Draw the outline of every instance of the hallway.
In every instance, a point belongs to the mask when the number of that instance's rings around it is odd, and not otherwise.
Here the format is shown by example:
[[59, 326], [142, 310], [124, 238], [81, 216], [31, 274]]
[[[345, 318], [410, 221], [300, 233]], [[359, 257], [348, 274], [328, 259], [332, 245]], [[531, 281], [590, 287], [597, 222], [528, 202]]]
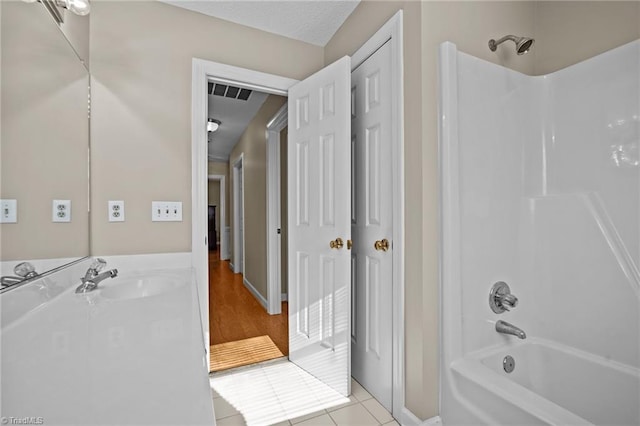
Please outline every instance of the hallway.
[[243, 275], [233, 273], [228, 261], [220, 261], [219, 250], [209, 252], [209, 277], [210, 345], [215, 345], [263, 336], [268, 336], [284, 356], [288, 356], [288, 302], [282, 302], [282, 313], [278, 315], [269, 315], [261, 305], [243, 284]]

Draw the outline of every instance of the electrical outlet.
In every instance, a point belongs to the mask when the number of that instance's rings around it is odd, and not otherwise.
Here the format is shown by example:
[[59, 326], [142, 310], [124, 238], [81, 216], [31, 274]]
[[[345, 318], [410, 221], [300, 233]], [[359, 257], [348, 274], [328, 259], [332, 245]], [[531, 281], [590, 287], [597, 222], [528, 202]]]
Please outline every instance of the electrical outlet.
[[17, 223], [17, 200], [13, 199], [2, 199], [0, 202], [0, 223]]
[[152, 221], [182, 221], [182, 202], [158, 201], [152, 201]]
[[125, 222], [125, 216], [124, 201], [120, 200], [116, 201], [111, 201], [111, 199], [108, 203], [108, 212], [109, 222]]
[[71, 222], [71, 200], [53, 200], [52, 207], [52, 222]]

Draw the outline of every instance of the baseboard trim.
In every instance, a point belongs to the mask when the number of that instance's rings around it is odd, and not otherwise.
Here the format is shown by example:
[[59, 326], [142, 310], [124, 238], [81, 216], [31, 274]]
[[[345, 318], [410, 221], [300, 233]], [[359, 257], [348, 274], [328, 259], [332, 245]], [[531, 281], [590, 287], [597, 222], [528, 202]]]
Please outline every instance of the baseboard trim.
[[255, 288], [247, 279], [243, 277], [243, 282], [245, 286], [252, 294], [256, 299], [263, 307], [266, 311], [267, 309], [267, 301]]
[[424, 421], [421, 420], [407, 408], [403, 407], [401, 415], [400, 423], [404, 426], [442, 426], [441, 417], [437, 416], [430, 418]]
[[421, 423], [421, 426], [442, 426], [442, 421], [440, 417], [439, 416], [435, 416], [433, 417], [428, 419]]
[[231, 262], [229, 262], [229, 269], [230, 267], [231, 271], [235, 271], [235, 268], [233, 263]]
[[281, 302], [288, 301], [288, 293], [282, 293], [281, 296]]

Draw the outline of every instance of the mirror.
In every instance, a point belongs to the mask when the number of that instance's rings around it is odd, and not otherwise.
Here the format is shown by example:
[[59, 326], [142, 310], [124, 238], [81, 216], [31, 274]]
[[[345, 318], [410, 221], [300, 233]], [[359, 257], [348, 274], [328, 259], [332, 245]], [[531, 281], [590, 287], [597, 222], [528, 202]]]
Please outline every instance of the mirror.
[[[89, 138], [89, 73], [80, 57], [88, 44], [88, 16], [84, 17], [79, 30], [69, 27], [77, 17], [64, 13], [65, 23], [59, 26], [45, 6], [46, 2], [0, 1], [0, 51], [1, 55], [0, 92], [0, 270], [1, 276], [16, 275], [13, 268], [22, 261], [32, 262], [38, 275], [89, 255], [89, 164], [88, 160]], [[75, 49], [68, 40], [73, 40], [77, 47], [79, 39], [86, 37], [86, 43]], [[63, 32], [74, 35], [67, 39]]]

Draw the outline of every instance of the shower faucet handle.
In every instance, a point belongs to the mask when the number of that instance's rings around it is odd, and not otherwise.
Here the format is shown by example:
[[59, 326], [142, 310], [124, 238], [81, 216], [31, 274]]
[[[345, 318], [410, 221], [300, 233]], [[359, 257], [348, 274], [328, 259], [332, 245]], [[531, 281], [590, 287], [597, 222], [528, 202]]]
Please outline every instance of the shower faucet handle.
[[505, 282], [499, 281], [492, 286], [489, 297], [489, 304], [493, 312], [499, 314], [516, 307], [518, 303], [518, 298], [512, 294], [509, 287]]

